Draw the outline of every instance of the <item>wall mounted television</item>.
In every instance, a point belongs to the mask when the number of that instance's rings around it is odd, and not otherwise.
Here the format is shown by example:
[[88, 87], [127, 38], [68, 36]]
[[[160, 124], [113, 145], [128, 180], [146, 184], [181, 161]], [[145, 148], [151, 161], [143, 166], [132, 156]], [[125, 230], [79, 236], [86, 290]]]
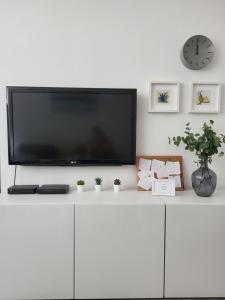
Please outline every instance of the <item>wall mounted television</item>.
[[78, 88], [34, 87], [25, 87], [7, 86], [8, 143], [9, 165], [36, 165], [79, 166], [102, 165], [130, 165], [135, 164], [136, 152], [136, 113], [137, 89]]

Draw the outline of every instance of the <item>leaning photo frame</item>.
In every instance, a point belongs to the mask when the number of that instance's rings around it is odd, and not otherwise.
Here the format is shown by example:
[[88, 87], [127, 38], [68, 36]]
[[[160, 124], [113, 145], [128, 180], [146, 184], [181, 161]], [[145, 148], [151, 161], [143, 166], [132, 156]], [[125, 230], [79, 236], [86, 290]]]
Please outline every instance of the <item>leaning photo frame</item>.
[[154, 179], [152, 182], [152, 195], [163, 196], [175, 196], [175, 180], [173, 179]]

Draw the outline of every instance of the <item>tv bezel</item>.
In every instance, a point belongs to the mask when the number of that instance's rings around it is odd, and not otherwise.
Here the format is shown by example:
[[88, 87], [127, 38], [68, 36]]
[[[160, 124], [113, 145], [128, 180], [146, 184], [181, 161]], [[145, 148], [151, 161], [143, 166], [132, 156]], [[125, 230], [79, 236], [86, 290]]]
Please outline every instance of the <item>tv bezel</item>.
[[[11, 86], [7, 86], [6, 91], [7, 119], [7, 123], [8, 131], [7, 129], [8, 141], [8, 159], [9, 165], [39, 166], [107, 166], [130, 165], [135, 165], [136, 161], [136, 131], [137, 97], [137, 89], [115, 88], [85, 88], [63, 87], [45, 87]], [[36, 160], [20, 160], [18, 161], [14, 159], [14, 141], [13, 118], [13, 103], [12, 94], [17, 91], [22, 92], [35, 92], [35, 91], [39, 93], [44, 92], [68, 92], [70, 93], [75, 91], [82, 93], [88, 92], [89, 93], [97, 93], [102, 94], [106, 93], [115, 94], [132, 94], [132, 111], [133, 113], [131, 117], [132, 121], [132, 128], [131, 126], [132, 134], [132, 158], [129, 160], [114, 160], [116, 159], [108, 160], [57, 160], [53, 159], [47, 160], [40, 159]]]

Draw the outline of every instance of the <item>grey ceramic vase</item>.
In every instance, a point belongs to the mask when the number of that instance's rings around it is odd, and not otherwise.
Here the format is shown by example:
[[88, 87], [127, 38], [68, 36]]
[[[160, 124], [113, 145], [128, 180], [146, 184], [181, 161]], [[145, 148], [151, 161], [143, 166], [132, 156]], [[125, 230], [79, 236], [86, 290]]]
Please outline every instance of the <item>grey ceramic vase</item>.
[[217, 176], [215, 172], [210, 169], [209, 169], [207, 160], [205, 160], [200, 162], [200, 166], [197, 170], [192, 173], [192, 186], [195, 192], [198, 196], [207, 197], [211, 196], [215, 190], [217, 182]]

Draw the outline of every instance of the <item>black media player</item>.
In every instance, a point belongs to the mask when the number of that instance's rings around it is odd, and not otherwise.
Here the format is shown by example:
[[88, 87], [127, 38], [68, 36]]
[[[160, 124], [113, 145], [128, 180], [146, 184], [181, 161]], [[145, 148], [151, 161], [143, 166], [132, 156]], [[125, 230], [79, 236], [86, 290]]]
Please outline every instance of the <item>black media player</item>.
[[8, 194], [34, 194], [36, 193], [39, 186], [37, 185], [13, 185], [8, 188]]
[[42, 194], [65, 194], [69, 192], [69, 185], [63, 184], [52, 184], [46, 185], [48, 184], [44, 185], [43, 185], [38, 188], [37, 193]]

